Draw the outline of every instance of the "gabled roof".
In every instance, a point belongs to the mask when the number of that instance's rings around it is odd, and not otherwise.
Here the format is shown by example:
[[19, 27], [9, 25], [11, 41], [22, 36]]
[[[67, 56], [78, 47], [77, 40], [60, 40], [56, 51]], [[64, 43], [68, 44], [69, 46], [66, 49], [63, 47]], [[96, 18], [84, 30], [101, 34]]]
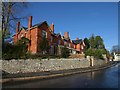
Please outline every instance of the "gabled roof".
[[43, 21], [45, 22], [41, 22], [32, 26], [31, 28], [39, 27], [40, 26], [44, 23], [46, 24], [50, 31], [52, 35], [55, 35], [55, 33], [53, 33], [49, 25], [48, 25], [47, 21]]
[[[31, 28], [35, 28], [40, 26], [44, 23], [46, 23], [49, 28], [49, 24], [48, 26], [47, 21], [43, 21], [45, 22], [41, 22], [32, 26]], [[23, 26], [22, 27], [19, 31], [18, 33], [20, 33], [21, 30], [27, 30], [28, 28]], [[14, 33], [13, 37], [15, 35]]]
[[41, 22], [32, 26], [33, 27], [38, 27], [42, 25], [44, 23], [46, 23], [48, 26], [47, 21], [43, 21], [45, 22]]
[[27, 30], [27, 28], [23, 26], [22, 26], [20, 30], [19, 29], [19, 33], [21, 30]]
[[[40, 26], [44, 23], [46, 23], [48, 27], [47, 21], [43, 21], [45, 22], [41, 22], [32, 26], [31, 28], [39, 27]], [[19, 32], [24, 29], [25, 30], [29, 29], [28, 28], [23, 26], [22, 27]]]
[[63, 40], [65, 41], [69, 41], [71, 39], [67, 38], [69, 39], [64, 38]]
[[80, 40], [73, 40], [71, 41], [75, 44], [78, 44], [82, 42], [82, 39], [78, 39]]
[[61, 35], [60, 33], [55, 34], [54, 32], [54, 35], [58, 37], [58, 36], [62, 36]]
[[65, 38], [63, 35], [63, 40], [65, 41], [69, 41], [71, 39], [69, 38]]

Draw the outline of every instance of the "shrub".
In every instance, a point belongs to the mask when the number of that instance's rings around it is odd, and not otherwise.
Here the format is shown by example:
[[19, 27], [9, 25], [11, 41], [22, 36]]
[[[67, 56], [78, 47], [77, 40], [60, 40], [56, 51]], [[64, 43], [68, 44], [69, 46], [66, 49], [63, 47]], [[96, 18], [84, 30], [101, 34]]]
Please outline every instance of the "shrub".
[[40, 41], [39, 47], [42, 53], [43, 54], [47, 54], [50, 48], [49, 43], [48, 45], [48, 41], [46, 37], [43, 37], [43, 39], [41, 43]]
[[102, 54], [106, 54], [106, 51], [103, 49], [93, 49], [89, 48], [85, 53], [85, 57], [88, 56], [93, 56], [97, 59], [103, 59], [103, 58]]
[[29, 40], [27, 38], [23, 37], [16, 43], [18, 44], [14, 45], [7, 43], [4, 44], [3, 49], [2, 58], [5, 59], [9, 60], [12, 59], [22, 59], [20, 58], [25, 59], [26, 58], [27, 50], [28, 50], [28, 46], [26, 44], [30, 43], [29, 42]]
[[100, 49], [96, 49], [98, 50], [95, 50], [94, 57], [97, 59], [103, 59], [102, 52]]
[[62, 47], [61, 57], [64, 58], [68, 58], [70, 55], [69, 49], [65, 47], [63, 49]]
[[90, 48], [86, 51], [85, 52], [85, 57], [88, 56], [94, 56], [94, 50]]

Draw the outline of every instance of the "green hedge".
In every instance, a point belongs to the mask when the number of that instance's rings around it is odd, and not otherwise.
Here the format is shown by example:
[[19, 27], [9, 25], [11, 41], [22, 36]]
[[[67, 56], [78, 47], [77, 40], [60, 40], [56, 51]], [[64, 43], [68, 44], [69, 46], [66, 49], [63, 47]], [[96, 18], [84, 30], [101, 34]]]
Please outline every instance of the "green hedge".
[[99, 59], [104, 59], [102, 55], [103, 54], [107, 54], [107, 51], [104, 49], [93, 49], [89, 48], [86, 52], [85, 50], [85, 57], [88, 56], [94, 56], [94, 58]]

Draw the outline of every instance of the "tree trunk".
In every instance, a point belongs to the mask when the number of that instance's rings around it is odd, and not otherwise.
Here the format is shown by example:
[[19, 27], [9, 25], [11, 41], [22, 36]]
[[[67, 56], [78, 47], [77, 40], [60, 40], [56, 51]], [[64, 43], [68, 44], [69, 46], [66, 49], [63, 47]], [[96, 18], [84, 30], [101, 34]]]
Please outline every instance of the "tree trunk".
[[4, 4], [3, 1], [1, 5], [2, 7], [2, 31], [4, 27], [3, 22], [4, 24]]

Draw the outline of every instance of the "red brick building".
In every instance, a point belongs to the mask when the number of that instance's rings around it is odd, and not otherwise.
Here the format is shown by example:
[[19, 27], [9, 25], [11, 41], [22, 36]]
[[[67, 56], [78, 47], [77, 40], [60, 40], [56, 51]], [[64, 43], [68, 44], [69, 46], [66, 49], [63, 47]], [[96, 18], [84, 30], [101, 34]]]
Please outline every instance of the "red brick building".
[[43, 37], [45, 36], [47, 39], [50, 47], [51, 47], [49, 51], [50, 54], [61, 54], [61, 48], [65, 46], [66, 45], [68, 49], [69, 47], [70, 52], [74, 54], [79, 53], [83, 53], [84, 47], [85, 45], [83, 41], [81, 40], [83, 39], [76, 38], [76, 40], [71, 40], [69, 36], [69, 32], [65, 32], [63, 37], [60, 33], [55, 34], [57, 33], [54, 33], [54, 25], [53, 23], [49, 26], [46, 21], [39, 23], [35, 25], [32, 25], [32, 16], [30, 16], [29, 19], [28, 24], [28, 28], [22, 27], [21, 29], [20, 26], [20, 22], [17, 23], [16, 32], [16, 33], [13, 37], [14, 44], [16, 44], [17, 41], [21, 39], [21, 37], [25, 37], [29, 39], [30, 40], [30, 44], [28, 46], [28, 51], [32, 53], [40, 53], [39, 45], [41, 42]]

